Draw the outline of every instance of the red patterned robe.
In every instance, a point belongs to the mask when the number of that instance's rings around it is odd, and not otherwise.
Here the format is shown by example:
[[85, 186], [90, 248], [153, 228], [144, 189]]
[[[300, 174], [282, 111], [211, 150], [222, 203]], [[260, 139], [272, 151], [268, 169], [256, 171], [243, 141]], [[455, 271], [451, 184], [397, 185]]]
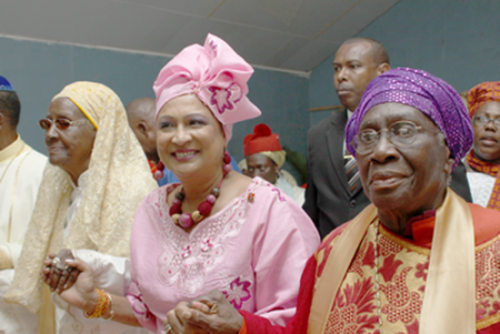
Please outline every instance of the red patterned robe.
[[[377, 232], [377, 224], [371, 224], [368, 229], [341, 285], [329, 315], [326, 333], [379, 333], [381, 327], [383, 333], [418, 333], [420, 316], [425, 288], [435, 216], [431, 213], [414, 219], [409, 225], [407, 238], [395, 235], [380, 225]], [[469, 204], [474, 222], [475, 236], [476, 290], [476, 325], [477, 333], [500, 333], [500, 212], [483, 208], [477, 205]], [[309, 315], [316, 278], [321, 276], [335, 238], [342, 233], [344, 225], [327, 236], [314, 255], [308, 262], [302, 276], [298, 302], [297, 312], [287, 327], [272, 326], [267, 320], [242, 311], [245, 323], [240, 333], [258, 334], [273, 333], [307, 333]], [[375, 250], [377, 237], [378, 245]]]

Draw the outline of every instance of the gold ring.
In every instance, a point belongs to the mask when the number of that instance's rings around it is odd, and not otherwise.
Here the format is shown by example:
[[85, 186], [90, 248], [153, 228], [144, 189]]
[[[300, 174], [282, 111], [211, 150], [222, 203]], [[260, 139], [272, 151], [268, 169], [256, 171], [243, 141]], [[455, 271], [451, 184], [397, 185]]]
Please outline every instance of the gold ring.
[[163, 334], [169, 334], [171, 332], [172, 328], [172, 326], [168, 323], [166, 322], [164, 327]]

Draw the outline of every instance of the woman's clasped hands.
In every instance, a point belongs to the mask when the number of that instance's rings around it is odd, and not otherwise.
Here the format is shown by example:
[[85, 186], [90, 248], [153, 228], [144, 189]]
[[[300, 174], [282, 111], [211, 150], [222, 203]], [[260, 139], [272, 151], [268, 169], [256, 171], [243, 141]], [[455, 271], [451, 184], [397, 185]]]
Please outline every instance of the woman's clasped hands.
[[167, 313], [163, 334], [197, 334], [201, 333], [220, 334], [234, 334], [239, 332], [243, 322], [243, 318], [235, 308], [228, 302], [223, 294], [215, 289], [206, 295], [189, 302], [181, 302], [172, 310]]

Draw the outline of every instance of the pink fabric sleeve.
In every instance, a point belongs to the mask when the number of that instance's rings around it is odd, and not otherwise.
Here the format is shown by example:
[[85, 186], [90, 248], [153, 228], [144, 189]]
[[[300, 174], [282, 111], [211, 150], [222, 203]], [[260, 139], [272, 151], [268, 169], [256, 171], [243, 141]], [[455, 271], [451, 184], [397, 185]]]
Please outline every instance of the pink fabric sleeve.
[[128, 288], [126, 296], [131, 304], [135, 316], [141, 325], [146, 328], [152, 331], [157, 332], [157, 320], [155, 316], [149, 310], [146, 304], [142, 300], [142, 296], [136, 282], [132, 280]]
[[296, 205], [291, 199], [280, 195], [273, 198], [274, 203], [270, 203], [268, 212], [261, 212], [258, 219], [262, 219], [265, 223], [259, 226], [259, 231], [255, 234], [253, 242], [252, 263], [255, 274], [255, 284], [256, 310], [255, 314], [263, 316], [280, 325], [285, 325], [294, 314], [301, 275], [307, 260], [314, 252], [320, 241], [318, 233], [313, 223], [301, 208]]
[[313, 255], [308, 261], [302, 275], [298, 299], [297, 310], [291, 321], [287, 325], [286, 327], [274, 325], [267, 319], [250, 313], [245, 311], [240, 311], [240, 313], [244, 319], [244, 325], [238, 334], [296, 334], [307, 333], [307, 328], [310, 309], [313, 294], [316, 266], [316, 261]]

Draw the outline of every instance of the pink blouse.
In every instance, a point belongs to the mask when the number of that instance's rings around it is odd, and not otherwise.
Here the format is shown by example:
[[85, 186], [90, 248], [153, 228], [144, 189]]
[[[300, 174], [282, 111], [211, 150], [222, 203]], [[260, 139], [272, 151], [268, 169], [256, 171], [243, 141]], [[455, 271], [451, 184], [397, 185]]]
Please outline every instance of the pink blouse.
[[233, 200], [222, 210], [207, 218], [188, 233], [173, 223], [166, 200], [168, 185], [157, 189], [147, 196], [138, 209], [131, 237], [131, 269], [132, 281], [127, 294], [137, 318], [144, 327], [160, 333], [167, 313], [181, 301], [189, 301], [214, 289], [220, 290], [234, 307], [266, 317], [276, 324], [284, 325], [294, 315], [300, 278], [304, 265], [319, 244], [319, 236], [313, 223], [301, 208], [289, 197], [274, 186], [259, 178], [254, 178], [244, 193]]

